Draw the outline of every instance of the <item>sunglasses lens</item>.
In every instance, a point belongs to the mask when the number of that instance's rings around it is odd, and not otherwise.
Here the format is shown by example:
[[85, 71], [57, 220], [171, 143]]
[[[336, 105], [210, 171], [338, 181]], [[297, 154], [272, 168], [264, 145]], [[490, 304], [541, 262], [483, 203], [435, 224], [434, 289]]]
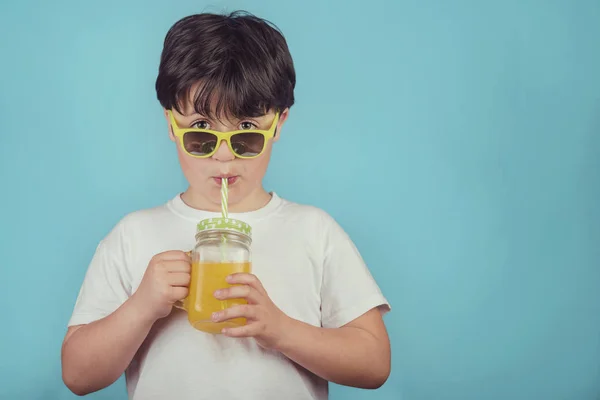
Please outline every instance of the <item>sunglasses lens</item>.
[[183, 137], [183, 144], [184, 148], [189, 154], [197, 156], [206, 156], [212, 153], [215, 149], [217, 145], [217, 137], [211, 133], [201, 132], [186, 132]]
[[236, 134], [231, 137], [231, 143], [233, 150], [238, 156], [247, 157], [255, 157], [259, 155], [263, 150], [265, 143], [265, 138], [262, 134], [255, 132], [247, 132], [243, 133]]

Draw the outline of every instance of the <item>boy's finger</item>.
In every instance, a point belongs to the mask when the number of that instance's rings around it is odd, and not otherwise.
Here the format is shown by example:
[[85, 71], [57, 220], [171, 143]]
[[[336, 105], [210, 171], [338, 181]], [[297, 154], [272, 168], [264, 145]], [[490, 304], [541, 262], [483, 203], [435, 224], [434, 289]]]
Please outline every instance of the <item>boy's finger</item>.
[[190, 280], [190, 274], [186, 272], [173, 272], [168, 274], [168, 281], [169, 285], [174, 286], [181, 286], [185, 287], [189, 286]]
[[243, 337], [255, 337], [258, 333], [258, 323], [251, 323], [240, 327], [230, 328], [226, 328], [222, 330], [223, 335], [230, 337], [242, 338]]
[[216, 312], [212, 314], [212, 320], [215, 322], [230, 320], [231, 319], [244, 317], [250, 320], [256, 319], [256, 306], [248, 305], [239, 305], [220, 311]]
[[241, 285], [239, 286], [233, 286], [229, 288], [219, 289], [214, 293], [214, 297], [221, 300], [230, 299], [246, 299], [251, 304], [258, 304], [261, 299], [261, 294], [255, 289], [247, 285]]
[[175, 250], [170, 250], [172, 251], [168, 251], [160, 253], [154, 256], [155, 261], [190, 261], [190, 255], [187, 253], [183, 251]]
[[259, 279], [254, 274], [242, 273], [234, 273], [236, 274], [229, 275], [226, 279], [227, 282], [231, 284], [238, 284], [247, 285], [253, 288], [259, 292], [259, 293], [266, 294], [266, 291], [263, 286]]
[[183, 299], [188, 296], [189, 292], [188, 288], [187, 287], [179, 286], [171, 286], [171, 297], [173, 301], [177, 301]]
[[168, 261], [163, 261], [159, 264], [170, 273], [175, 273], [180, 272], [191, 273], [191, 265], [189, 261], [173, 260], [166, 260]]

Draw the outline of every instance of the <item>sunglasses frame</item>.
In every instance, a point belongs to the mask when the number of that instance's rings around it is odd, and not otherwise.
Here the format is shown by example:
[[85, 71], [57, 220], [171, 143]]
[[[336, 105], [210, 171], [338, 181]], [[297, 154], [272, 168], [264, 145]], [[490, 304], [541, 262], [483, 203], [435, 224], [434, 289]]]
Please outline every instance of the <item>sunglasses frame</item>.
[[[268, 130], [238, 130], [223, 132], [205, 129], [191, 128], [180, 128], [177, 123], [173, 114], [172, 110], [167, 110], [169, 115], [170, 121], [173, 131], [174, 136], [178, 138], [182, 149], [188, 155], [195, 158], [208, 158], [213, 156], [218, 150], [222, 141], [226, 141], [227, 144], [230, 150], [237, 158], [246, 159], [251, 159], [259, 157], [264, 151], [267, 145], [268, 141], [272, 139], [275, 135], [277, 124], [279, 120], [279, 112], [276, 113], [272, 123]], [[264, 136], [264, 142], [263, 147], [258, 154], [251, 156], [243, 156], [239, 155], [234, 151], [231, 143], [231, 139], [234, 135], [244, 133], [257, 133]], [[198, 132], [211, 134], [215, 136], [218, 144], [212, 152], [204, 155], [197, 155], [189, 153], [185, 147], [184, 142], [184, 135], [189, 132]]]

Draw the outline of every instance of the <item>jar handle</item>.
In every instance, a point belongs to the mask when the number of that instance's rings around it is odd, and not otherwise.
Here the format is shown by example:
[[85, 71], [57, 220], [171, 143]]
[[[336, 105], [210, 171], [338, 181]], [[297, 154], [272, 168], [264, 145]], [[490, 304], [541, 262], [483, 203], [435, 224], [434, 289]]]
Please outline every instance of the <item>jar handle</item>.
[[173, 302], [173, 307], [186, 311], [187, 311], [185, 299], [186, 301], [187, 297], [182, 300], [177, 300], [174, 304]]

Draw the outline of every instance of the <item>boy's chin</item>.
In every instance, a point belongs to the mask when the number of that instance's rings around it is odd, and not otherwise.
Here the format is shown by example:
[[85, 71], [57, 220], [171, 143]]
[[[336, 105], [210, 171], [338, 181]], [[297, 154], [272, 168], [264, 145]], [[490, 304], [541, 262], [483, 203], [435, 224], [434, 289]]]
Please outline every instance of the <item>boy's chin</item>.
[[[243, 197], [243, 190], [242, 186], [238, 184], [228, 185], [228, 202], [230, 206], [238, 203]], [[215, 183], [212, 187], [210, 191], [209, 198], [216, 204], [220, 204], [222, 196], [222, 188], [221, 184]]]

